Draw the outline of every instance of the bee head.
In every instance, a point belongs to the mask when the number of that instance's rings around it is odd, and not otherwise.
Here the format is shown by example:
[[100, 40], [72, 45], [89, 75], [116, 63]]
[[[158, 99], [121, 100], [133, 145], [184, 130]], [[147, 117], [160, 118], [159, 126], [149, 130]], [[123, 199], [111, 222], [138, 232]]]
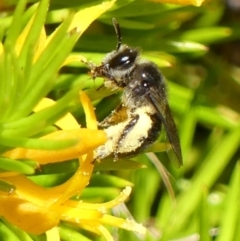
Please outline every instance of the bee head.
[[117, 38], [117, 46], [115, 50], [107, 54], [103, 60], [101, 66], [89, 65], [91, 70], [90, 74], [94, 80], [97, 77], [103, 77], [105, 80], [104, 85], [111, 89], [115, 89], [122, 88], [126, 87], [126, 80], [131, 77], [131, 74], [134, 68], [140, 54], [140, 52], [137, 48], [133, 48], [126, 45], [122, 45], [122, 39], [119, 25], [115, 19], [113, 19], [113, 23], [115, 30]]
[[113, 51], [107, 55], [103, 62], [107, 67], [108, 69], [115, 70], [124, 71], [130, 68], [133, 66], [139, 54], [139, 52], [136, 48], [132, 48], [126, 45], [122, 45], [122, 38], [121, 34], [120, 27], [115, 18], [112, 19], [112, 20], [115, 30], [117, 38], [117, 46], [115, 51]]

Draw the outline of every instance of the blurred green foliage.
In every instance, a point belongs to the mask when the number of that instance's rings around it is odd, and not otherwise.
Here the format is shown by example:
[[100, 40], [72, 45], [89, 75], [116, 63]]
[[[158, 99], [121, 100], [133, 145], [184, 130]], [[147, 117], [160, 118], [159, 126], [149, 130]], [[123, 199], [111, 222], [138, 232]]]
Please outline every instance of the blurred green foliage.
[[[138, 169], [144, 165], [148, 167], [132, 171], [125, 162], [119, 168], [110, 163], [108, 168], [116, 171], [107, 170], [106, 166], [99, 166], [96, 170], [106, 170], [100, 174], [96, 174], [83, 196], [86, 200], [97, 198], [100, 192], [102, 199], [111, 199], [119, 189], [129, 184], [128, 180], [134, 184], [134, 190], [130, 200], [127, 204], [128, 209], [137, 222], [141, 222], [148, 227], [147, 237], [140, 237], [136, 234], [120, 230], [112, 230], [117, 240], [157, 240], [166, 241], [201, 240], [234, 241], [240, 240], [240, 207], [239, 203], [240, 193], [239, 145], [240, 141], [240, 59], [235, 56], [240, 56], [240, 50], [238, 46], [240, 42], [239, 13], [230, 9], [221, 1], [216, 0], [208, 1], [200, 7], [164, 4], [140, 0], [117, 1], [114, 8], [103, 15], [90, 26], [74, 47], [74, 52], [79, 53], [95, 63], [100, 63], [105, 54], [116, 48], [116, 38], [111, 18], [115, 17], [120, 24], [124, 43], [132, 46], [141, 48], [143, 57], [153, 60], [161, 69], [168, 83], [169, 101], [180, 135], [184, 164], [179, 170], [175, 168], [164, 153], [156, 153], [159, 159], [169, 171], [172, 184], [175, 194], [174, 200], [170, 197], [158, 171], [156, 163], [143, 154], [138, 156], [134, 159], [143, 165], [132, 166]], [[97, 90], [102, 84], [102, 80], [97, 80], [93, 83], [87, 74], [87, 68], [80, 62], [79, 65], [70, 65], [63, 68], [57, 80], [51, 87], [50, 97], [60, 100], [64, 94], [80, 85], [87, 91], [96, 106], [97, 115], [99, 120], [103, 119], [119, 102], [119, 95], [114, 95], [106, 89]], [[53, 0], [50, 5], [46, 26], [49, 34], [72, 10], [86, 7], [102, 1], [67, 1]], [[73, 160], [71, 163], [48, 165], [40, 172], [30, 178], [45, 186], [52, 186], [65, 181], [77, 166]], [[5, 9], [6, 15], [0, 19], [2, 39], [9, 27], [14, 1]], [[75, 240], [84, 240], [73, 228], [61, 226], [60, 231], [63, 240], [71, 240], [67, 234], [74, 234]], [[72, 112], [82, 124], [84, 119], [82, 108], [75, 103], [71, 107]], [[23, 16], [23, 23], [26, 22], [33, 8], [29, 2], [29, 8]], [[120, 207], [116, 212], [131, 218], [125, 207]], [[2, 222], [0, 228], [0, 234], [11, 232]], [[31, 236], [32, 240], [45, 240], [44, 234], [40, 237]], [[91, 239], [101, 240], [101, 238], [91, 237]], [[65, 111], [70, 109], [66, 107], [60, 110]], [[31, 240], [22, 238], [17, 240]]]

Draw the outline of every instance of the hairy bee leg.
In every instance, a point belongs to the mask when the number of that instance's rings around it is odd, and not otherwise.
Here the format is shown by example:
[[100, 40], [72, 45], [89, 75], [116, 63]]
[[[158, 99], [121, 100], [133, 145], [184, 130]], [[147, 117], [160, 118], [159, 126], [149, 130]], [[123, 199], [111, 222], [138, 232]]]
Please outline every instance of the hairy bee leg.
[[120, 136], [117, 144], [116, 149], [114, 152], [114, 160], [118, 160], [118, 151], [125, 139], [129, 133], [134, 127], [137, 123], [139, 119], [139, 115], [136, 115], [132, 116], [130, 120], [123, 130], [121, 135]]
[[127, 115], [127, 110], [125, 106], [121, 104], [114, 110], [102, 121], [97, 125], [102, 128], [106, 128], [112, 125], [115, 125], [126, 120], [127, 120], [128, 116]]
[[113, 155], [115, 161], [116, 160], [121, 156], [121, 155], [126, 153], [121, 153], [121, 149], [126, 147], [126, 138], [128, 138], [128, 133], [131, 133], [130, 129], [131, 130], [134, 128], [138, 121], [139, 117], [138, 115], [134, 115], [127, 120], [116, 125], [111, 125], [103, 130], [107, 133], [108, 141], [103, 145], [99, 147], [95, 150], [95, 159], [103, 159], [109, 156]]

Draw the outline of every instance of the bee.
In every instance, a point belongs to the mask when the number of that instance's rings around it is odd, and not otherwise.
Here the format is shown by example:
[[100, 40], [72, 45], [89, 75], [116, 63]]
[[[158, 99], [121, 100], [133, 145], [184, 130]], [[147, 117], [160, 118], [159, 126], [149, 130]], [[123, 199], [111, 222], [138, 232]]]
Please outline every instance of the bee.
[[96, 149], [96, 155], [95, 159], [103, 159], [112, 155], [115, 160], [121, 158], [135, 156], [155, 142], [159, 135], [163, 124], [166, 131], [170, 144], [179, 164], [182, 165], [182, 157], [179, 137], [175, 123], [170, 110], [167, 98], [165, 81], [158, 67], [152, 62], [141, 58], [139, 49], [122, 44], [122, 39], [120, 27], [115, 18], [112, 19], [117, 38], [117, 46], [115, 50], [107, 54], [99, 67], [89, 62], [90, 74], [93, 79], [100, 77], [104, 78], [104, 86], [113, 90], [122, 90], [121, 104], [108, 116], [98, 125], [107, 133], [108, 141], [104, 144]]

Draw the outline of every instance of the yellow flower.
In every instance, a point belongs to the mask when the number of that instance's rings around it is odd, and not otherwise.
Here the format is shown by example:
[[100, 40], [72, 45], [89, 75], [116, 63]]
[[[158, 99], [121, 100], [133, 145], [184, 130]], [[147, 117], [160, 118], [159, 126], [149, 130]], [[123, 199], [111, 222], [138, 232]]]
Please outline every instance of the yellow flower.
[[162, 3], [178, 4], [181, 5], [190, 5], [201, 6], [202, 4], [205, 0], [149, 0], [152, 1]]
[[[103, 144], [106, 140], [105, 132], [97, 129], [97, 123], [91, 102], [85, 94], [81, 92], [81, 99], [86, 115], [87, 125], [87, 129], [74, 129], [74, 131], [64, 130], [55, 132], [45, 137], [57, 140], [67, 138], [79, 138], [80, 142], [75, 146], [66, 150], [49, 151], [31, 150], [20, 148], [5, 153], [5, 156], [17, 158], [33, 158], [43, 165], [50, 162], [63, 161], [63, 155], [65, 160], [73, 158], [79, 157], [79, 168], [71, 178], [61, 185], [47, 189], [37, 185], [23, 175], [16, 174], [8, 175], [1, 173], [1, 180], [8, 182], [15, 186], [16, 190], [11, 193], [0, 192], [0, 215], [4, 216], [6, 220], [26, 231], [30, 233], [40, 234], [49, 230], [58, 225], [60, 221], [68, 222], [97, 234], [102, 235], [108, 240], [114, 240], [104, 225], [109, 225], [134, 231], [141, 233], [145, 233], [145, 228], [135, 222], [112, 216], [106, 213], [107, 211], [125, 201], [129, 196], [131, 192], [131, 188], [127, 186], [117, 198], [109, 202], [100, 204], [86, 203], [79, 201], [69, 200], [74, 195], [80, 195], [84, 188], [88, 185], [93, 169], [93, 152], [96, 146]], [[71, 126], [79, 126], [72, 118]], [[94, 135], [95, 138], [90, 138]]]
[[[24, 148], [16, 148], [10, 151], [3, 153], [4, 157], [15, 159], [28, 159], [36, 161], [40, 166], [49, 163], [60, 162], [78, 158], [79, 162], [79, 166], [74, 175], [61, 185], [49, 188], [42, 187], [35, 183], [24, 175], [17, 172], [0, 172], [0, 181], [7, 183], [13, 186], [13, 190], [9, 191], [0, 190], [0, 214], [5, 220], [27, 232], [34, 234], [40, 234], [46, 232], [48, 240], [58, 241], [60, 238], [57, 229], [59, 222], [63, 221], [105, 237], [109, 241], [114, 239], [104, 225], [109, 225], [134, 231], [141, 233], [145, 233], [145, 228], [135, 222], [112, 216], [108, 214], [108, 210], [124, 202], [129, 196], [131, 192], [131, 187], [126, 187], [118, 197], [111, 201], [104, 203], [96, 204], [73, 200], [71, 198], [76, 195], [80, 197], [83, 190], [88, 185], [93, 172], [94, 149], [106, 142], [106, 136], [105, 132], [97, 129], [97, 122], [92, 104], [84, 92], [80, 92], [80, 97], [86, 117], [87, 128], [81, 128], [75, 119], [69, 113], [55, 123], [61, 130], [49, 134], [40, 138], [47, 140], [59, 141], [64, 140], [75, 140], [76, 144], [68, 148], [60, 150], [40, 150]], [[68, 28], [68, 32], [74, 31], [76, 35], [75, 41], [81, 35], [91, 22], [113, 5], [115, 1], [114, 0], [81, 10], [74, 15]], [[40, 35], [34, 46], [34, 53], [33, 64], [37, 63], [53, 38], [57, 32], [57, 29], [51, 36], [47, 37], [44, 27], [41, 27]], [[15, 42], [14, 55], [16, 58], [24, 52], [25, 44], [28, 38], [34, 23], [36, 14], [29, 22]], [[37, 112], [47, 106], [56, 104], [54, 101], [44, 98], [34, 110]], [[74, 56], [66, 59], [63, 65], [74, 60], [78, 61], [83, 57], [79, 56]], [[1, 42], [0, 47], [0, 56], [4, 56], [5, 52], [4, 46]], [[43, 13], [43, 3], [47, 9], [47, 1], [41, 1]]]

